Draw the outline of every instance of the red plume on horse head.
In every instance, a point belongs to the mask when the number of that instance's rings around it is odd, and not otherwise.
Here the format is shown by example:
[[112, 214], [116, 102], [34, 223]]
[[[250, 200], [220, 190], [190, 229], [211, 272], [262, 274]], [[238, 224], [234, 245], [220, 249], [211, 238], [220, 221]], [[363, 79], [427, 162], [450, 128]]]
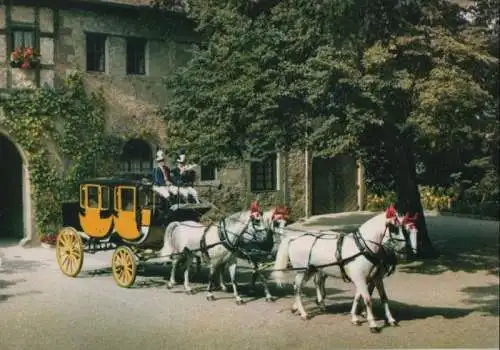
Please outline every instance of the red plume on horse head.
[[262, 211], [259, 204], [257, 200], [253, 200], [250, 207], [251, 216], [255, 216], [259, 214], [261, 214]]
[[272, 220], [273, 220], [281, 219], [288, 220], [289, 216], [289, 210], [287, 206], [285, 205], [281, 206], [281, 205], [275, 208], [272, 215]]
[[397, 217], [397, 212], [395, 208], [394, 204], [391, 204], [387, 210], [386, 211], [385, 215], [387, 219], [391, 219]]

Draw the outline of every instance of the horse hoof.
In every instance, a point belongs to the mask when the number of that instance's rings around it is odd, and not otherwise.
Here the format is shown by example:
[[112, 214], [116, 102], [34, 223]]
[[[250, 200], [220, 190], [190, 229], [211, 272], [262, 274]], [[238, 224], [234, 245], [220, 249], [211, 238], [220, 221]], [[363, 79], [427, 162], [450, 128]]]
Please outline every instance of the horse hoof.
[[310, 320], [309, 319], [309, 315], [307, 314], [305, 315], [301, 315], [301, 319], [304, 321]]
[[358, 320], [354, 321], [352, 321], [352, 324], [356, 326], [361, 326], [361, 322]]
[[291, 308], [293, 309], [290, 310], [292, 314], [295, 314], [296, 313], [298, 309]]
[[214, 301], [215, 299], [216, 298], [212, 295], [210, 295], [206, 297], [207, 301]]
[[318, 305], [319, 307], [320, 303], [320, 302], [316, 297], [315, 301], [316, 305]]
[[194, 295], [194, 291], [191, 289], [187, 290], [185, 290], [185, 293], [188, 295]]
[[385, 323], [388, 324], [390, 326], [395, 327], [399, 327], [399, 323], [396, 321], [391, 321], [393, 322], [389, 322]]
[[380, 328], [376, 327], [370, 327], [370, 332], [374, 334], [379, 333], [380, 333]]
[[274, 297], [270, 296], [271, 297], [266, 297], [265, 300], [267, 302], [274, 302], [275, 301]]
[[244, 301], [240, 299], [237, 299], [236, 302], [237, 305], [243, 305], [244, 303]]
[[167, 283], [166, 288], [170, 290], [171, 289], [173, 288], [173, 284], [169, 283]]

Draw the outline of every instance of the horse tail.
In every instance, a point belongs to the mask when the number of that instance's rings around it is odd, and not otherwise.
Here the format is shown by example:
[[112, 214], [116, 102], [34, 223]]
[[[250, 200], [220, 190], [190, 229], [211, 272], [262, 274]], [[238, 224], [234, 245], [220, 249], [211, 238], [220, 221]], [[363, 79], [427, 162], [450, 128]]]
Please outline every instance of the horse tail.
[[281, 242], [278, 248], [276, 255], [276, 259], [274, 265], [274, 270], [272, 275], [276, 282], [278, 286], [282, 287], [286, 283], [285, 278], [285, 270], [288, 264], [289, 258], [289, 244], [291, 237], [285, 237]]
[[164, 243], [163, 247], [160, 252], [160, 256], [166, 259], [170, 258], [170, 254], [174, 253], [174, 243], [173, 234], [175, 230], [179, 225], [180, 223], [176, 221], [169, 223], [168, 226], [167, 225], [164, 236]]

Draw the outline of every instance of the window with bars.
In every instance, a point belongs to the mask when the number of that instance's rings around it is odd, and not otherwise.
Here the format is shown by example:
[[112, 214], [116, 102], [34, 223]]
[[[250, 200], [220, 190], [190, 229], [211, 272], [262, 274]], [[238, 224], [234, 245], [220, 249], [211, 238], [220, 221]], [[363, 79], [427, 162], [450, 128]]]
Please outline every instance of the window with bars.
[[95, 34], [87, 33], [86, 38], [86, 65], [87, 71], [105, 72], [105, 65], [106, 61], [105, 57], [106, 39], [106, 35], [100, 34]]
[[28, 47], [35, 48], [35, 30], [28, 28], [14, 28], [12, 31], [11, 41], [13, 51], [17, 48], [23, 47], [28, 48]]
[[146, 41], [142, 39], [133, 38], [129, 38], [127, 41], [127, 74], [142, 75], [146, 74], [145, 54], [146, 50]]
[[201, 165], [200, 176], [200, 180], [203, 181], [211, 181], [216, 180], [216, 167], [213, 165], [209, 165]]
[[147, 174], [151, 173], [153, 165], [152, 160], [152, 152], [150, 147], [144, 140], [138, 139], [132, 139], [127, 142], [124, 147], [122, 152], [121, 159], [121, 171], [126, 173]]
[[266, 191], [275, 191], [277, 188], [277, 158], [276, 153], [262, 161], [258, 162], [251, 162], [251, 192]]

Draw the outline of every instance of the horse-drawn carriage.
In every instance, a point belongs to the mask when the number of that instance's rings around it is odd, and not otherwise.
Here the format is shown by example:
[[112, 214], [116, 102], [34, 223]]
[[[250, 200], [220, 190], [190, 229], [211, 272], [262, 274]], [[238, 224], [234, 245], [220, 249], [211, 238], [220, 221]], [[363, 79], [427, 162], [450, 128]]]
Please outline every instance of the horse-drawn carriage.
[[170, 222], [190, 220], [199, 222], [201, 216], [212, 208], [212, 204], [196, 204], [181, 202], [179, 198], [165, 199], [155, 192], [151, 181], [122, 178], [98, 178], [85, 181], [80, 184], [80, 197], [78, 202], [63, 204], [63, 227], [58, 234], [56, 246], [56, 257], [61, 270], [66, 276], [74, 277], [78, 275], [82, 267], [85, 253], [94, 253], [99, 251], [114, 250], [112, 258], [112, 274], [115, 281], [120, 287], [130, 287], [135, 281], [137, 270], [137, 262], [155, 258], [162, 247], [165, 229]]

